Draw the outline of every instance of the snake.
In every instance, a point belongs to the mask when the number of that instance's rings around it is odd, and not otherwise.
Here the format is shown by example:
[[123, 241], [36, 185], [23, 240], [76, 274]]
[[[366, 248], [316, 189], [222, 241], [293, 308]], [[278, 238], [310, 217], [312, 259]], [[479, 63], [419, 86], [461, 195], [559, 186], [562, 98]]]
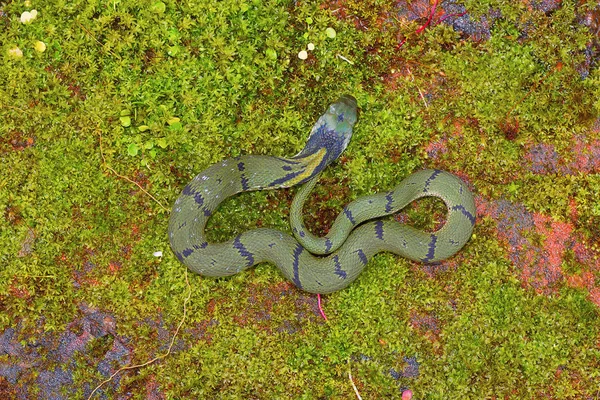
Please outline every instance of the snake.
[[[324, 168], [338, 158], [346, 148], [358, 119], [358, 107], [356, 99], [349, 95], [343, 95], [328, 107], [313, 126], [303, 149], [295, 156], [288, 158], [264, 155], [244, 155], [226, 159], [210, 166], [196, 176], [184, 188], [174, 203], [169, 219], [168, 234], [171, 247], [177, 258], [190, 270], [203, 276], [220, 277], [233, 275], [264, 262], [274, 264], [289, 281], [302, 290], [319, 294], [331, 293], [345, 288], [357, 278], [374, 255], [381, 252], [390, 252], [421, 263], [437, 263], [456, 254], [471, 238], [476, 219], [476, 211], [473, 196], [467, 185], [455, 175], [439, 169], [427, 169], [414, 172], [389, 191], [360, 197], [346, 205], [334, 221], [326, 236], [318, 237], [309, 232], [302, 219], [302, 207]], [[297, 192], [290, 209], [291, 234], [272, 228], [257, 228], [246, 231], [229, 240], [221, 242], [208, 242], [205, 230], [208, 221], [224, 200], [240, 192], [286, 188], [303, 184]], [[384, 218], [398, 212], [415, 200], [423, 197], [437, 197], [445, 203], [447, 210], [445, 223], [440, 229], [430, 232], [420, 230], [391, 218]]]

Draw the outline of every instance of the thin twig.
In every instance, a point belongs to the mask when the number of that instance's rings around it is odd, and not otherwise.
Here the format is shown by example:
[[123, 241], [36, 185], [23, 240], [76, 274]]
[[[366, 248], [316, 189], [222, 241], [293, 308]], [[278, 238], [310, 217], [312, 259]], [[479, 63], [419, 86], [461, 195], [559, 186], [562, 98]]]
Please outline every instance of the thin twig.
[[120, 368], [116, 371], [108, 378], [99, 384], [90, 394], [87, 400], [90, 400], [96, 391], [98, 390], [104, 385], [109, 382], [118, 374], [123, 371], [133, 369], [140, 368], [151, 364], [170, 355], [173, 346], [176, 338], [180, 330], [186, 319], [187, 313], [187, 304], [191, 296], [191, 288], [188, 277], [187, 268], [185, 270], [185, 276], [188, 293], [183, 305], [183, 315], [173, 336], [167, 351], [163, 354], [156, 357], [151, 360], [141, 364], [132, 365]]
[[321, 314], [323, 318], [327, 321], [327, 318], [322, 308], [321, 303], [321, 298], [320, 294], [317, 294], [318, 302], [318, 307]]
[[351, 65], [354, 65], [354, 62], [353, 62], [347, 58], [341, 55], [342, 54], [337, 54], [337, 57], [347, 62]]
[[164, 211], [169, 211], [163, 204], [147, 191], [138, 183], [134, 181], [126, 176], [120, 174], [109, 165], [106, 160], [103, 151], [102, 138], [102, 134], [100, 129], [99, 131], [99, 135], [100, 151], [103, 162], [103, 165], [118, 177], [136, 185], [147, 195], [155, 201]]
[[108, 49], [104, 49], [104, 44], [99, 41], [91, 32], [76, 19], [75, 18], [75, 22], [89, 35], [102, 47], [102, 49], [106, 51], [115, 57], [120, 58], [119, 56], [118, 56], [110, 50]]
[[416, 33], [419, 34], [423, 31], [430, 25], [436, 10], [438, 4], [438, 0], [436, 0], [434, 4], [431, 9], [430, 14], [426, 23], [416, 30]]
[[348, 358], [348, 376], [355, 393], [358, 399], [358, 400], [362, 400], [362, 398], [353, 380], [351, 372], [350, 364], [350, 360]]
[[[428, 108], [428, 104], [421, 90], [417, 84], [417, 89], [420, 95], [420, 96], [423, 101], [426, 108]], [[407, 70], [408, 72], [411, 76], [413, 82], [415, 81], [414, 76], [411, 71], [410, 68], [407, 67]]]

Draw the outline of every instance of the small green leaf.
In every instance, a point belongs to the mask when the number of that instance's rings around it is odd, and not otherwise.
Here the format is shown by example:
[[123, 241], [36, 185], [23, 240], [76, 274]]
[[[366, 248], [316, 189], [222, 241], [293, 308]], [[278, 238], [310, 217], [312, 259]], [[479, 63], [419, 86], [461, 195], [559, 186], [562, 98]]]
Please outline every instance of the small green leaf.
[[130, 156], [135, 156], [137, 155], [139, 151], [139, 147], [134, 143], [132, 143], [128, 146], [127, 151]]
[[325, 32], [327, 36], [327, 37], [332, 39], [336, 37], [336, 32], [333, 28], [329, 27], [330, 28], [327, 28]]
[[154, 144], [152, 140], [149, 141], [144, 144], [144, 148], [147, 149], [152, 149], [154, 146]]
[[311, 17], [307, 17], [305, 21], [306, 21], [306, 23], [310, 25], [311, 24], [313, 23], [313, 19]]
[[131, 124], [131, 118], [128, 116], [124, 116], [120, 117], [121, 126], [125, 127], [129, 127]]
[[167, 147], [167, 143], [165, 138], [160, 138], [156, 140], [157, 147], [158, 146], [164, 149], [165, 148]]
[[166, 4], [161, 1], [155, 1], [150, 8], [152, 12], [159, 14], [160, 14], [164, 13], [166, 9]]
[[277, 58], [277, 53], [274, 49], [270, 48], [268, 48], [265, 52], [266, 56], [270, 59], [272, 60], [276, 60]]
[[131, 114], [130, 110], [129, 109], [125, 109], [120, 112], [120, 116], [130, 116]]
[[168, 120], [167, 119], [167, 124], [170, 125], [172, 125], [176, 123], [180, 122], [180, 118], [176, 117], [173, 117]]
[[154, 159], [155, 158], [157, 153], [155, 149], [153, 149], [149, 151], [149, 154], [152, 159]]
[[145, 125], [142, 125], [138, 127], [138, 129], [140, 132], [144, 132], [148, 130], [149, 128], [149, 127]]
[[172, 124], [170, 124], [169, 128], [171, 131], [175, 131], [180, 130], [184, 127], [183, 126], [181, 122], [176, 122]]

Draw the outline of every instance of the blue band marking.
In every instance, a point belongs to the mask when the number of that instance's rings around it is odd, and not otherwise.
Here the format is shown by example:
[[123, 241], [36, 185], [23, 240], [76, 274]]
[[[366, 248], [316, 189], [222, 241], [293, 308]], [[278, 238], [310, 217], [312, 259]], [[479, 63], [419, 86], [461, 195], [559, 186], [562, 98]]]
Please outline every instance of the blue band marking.
[[294, 250], [293, 257], [294, 255], [293, 264], [293, 271], [294, 275], [293, 282], [298, 288], [302, 289], [302, 286], [299, 277], [299, 257], [302, 252], [304, 249], [302, 245], [298, 243], [295, 249]]
[[335, 265], [335, 269], [334, 271], [336, 274], [337, 275], [343, 279], [346, 279], [347, 275], [346, 271], [342, 270], [341, 264], [340, 264], [339, 260], [338, 255], [334, 255], [333, 258], [334, 263]]
[[204, 214], [206, 217], [210, 217], [212, 214], [211, 210], [210, 210], [207, 208], [204, 209]]
[[469, 219], [472, 225], [474, 225], [476, 221], [476, 218], [470, 212], [466, 210], [464, 206], [460, 205], [456, 205], [452, 207], [452, 210], [456, 211], [457, 210], [461, 211], [462, 214]]
[[254, 258], [252, 253], [247, 250], [243, 244], [242, 244], [240, 239], [241, 235], [239, 235], [234, 239], [233, 244], [233, 246], [238, 252], [241, 256], [247, 259], [247, 266], [252, 266], [254, 263]]
[[366, 265], [368, 261], [367, 257], [366, 256], [362, 250], [363, 249], [357, 249], [355, 252], [357, 253], [360, 259], [364, 266], [365, 265]]
[[437, 236], [433, 234], [431, 234], [431, 240], [429, 244], [428, 252], [425, 258], [422, 259], [423, 262], [429, 262], [434, 259], [435, 247], [436, 249]]
[[438, 175], [442, 173], [442, 171], [436, 169], [430, 177], [426, 180], [425, 185], [423, 189], [423, 192], [428, 192], [428, 189], [430, 184]]
[[248, 180], [244, 174], [243, 173], [241, 177], [241, 181], [242, 189], [245, 190], [249, 190]]
[[239, 162], [237, 165], [238, 170], [240, 171], [244, 171], [245, 169], [244, 163], [243, 162]]
[[192, 249], [187, 248], [182, 251], [182, 253], [183, 257], [187, 257], [192, 254], [194, 250]]
[[187, 185], [186, 185], [183, 190], [182, 193], [184, 195], [190, 195], [194, 193], [195, 193], [194, 189], [192, 188], [191, 183]]
[[383, 240], [383, 221], [379, 220], [378, 219], [375, 223], [375, 233], [377, 238], [381, 240]]
[[283, 167], [282, 165], [282, 169], [286, 171], [291, 171], [292, 169], [292, 167], [288, 165], [284, 165]]
[[326, 238], [325, 243], [326, 251], [328, 254], [331, 249], [332, 245], [332, 244], [331, 240], [328, 238]]
[[182, 254], [178, 252], [175, 252], [176, 257], [180, 260], [179, 261], [183, 263], [184, 262], [184, 258]]
[[187, 221], [182, 222], [184, 223], [179, 224], [178, 229], [180, 229], [185, 226], [186, 226], [187, 222]]
[[344, 208], [343, 212], [353, 225], [357, 224], [356, 223], [353, 217], [351, 212], [348, 208]]
[[193, 245], [193, 248], [196, 250], [203, 249], [207, 247], [208, 245], [208, 243], [206, 242], [202, 242], [200, 245], [196, 244]]
[[305, 168], [301, 169], [301, 170], [287, 174], [284, 176], [270, 183], [268, 186], [275, 186], [286, 182], [305, 172]]
[[393, 211], [392, 204], [394, 199], [393, 198], [393, 192], [388, 192], [385, 197], [385, 198], [387, 201], [385, 208], [385, 212], [390, 213]]
[[305, 238], [305, 232], [304, 231], [300, 231], [299, 234], [299, 236], [303, 238], [304, 236]]
[[344, 120], [344, 113], [340, 113], [342, 114], [339, 114], [337, 118], [338, 122], [343, 122]]

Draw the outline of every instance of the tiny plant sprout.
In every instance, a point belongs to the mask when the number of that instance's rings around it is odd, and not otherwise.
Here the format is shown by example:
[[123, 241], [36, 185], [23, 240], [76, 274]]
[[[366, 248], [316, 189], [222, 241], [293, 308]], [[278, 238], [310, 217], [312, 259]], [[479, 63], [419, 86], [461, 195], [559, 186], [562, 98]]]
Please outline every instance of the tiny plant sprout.
[[329, 27], [328, 27], [325, 32], [327, 36], [327, 37], [332, 39], [336, 37], [336, 32], [333, 28]]
[[120, 119], [121, 125], [124, 127], [129, 127], [131, 124], [131, 120], [130, 116], [121, 116]]
[[307, 48], [309, 51], [313, 51], [315, 47], [315, 46], [313, 43], [309, 43], [307, 46]]
[[306, 60], [308, 58], [308, 54], [307, 51], [303, 50], [298, 53], [298, 58], [302, 60]]
[[308, 25], [312, 24], [313, 23], [313, 19], [311, 17], [307, 17], [306, 20], [305, 20]]
[[23, 55], [23, 53], [21, 49], [17, 47], [15, 47], [13, 48], [8, 50], [8, 55], [14, 58], [21, 58]]
[[272, 49], [273, 48], [268, 48], [265, 52], [266, 56], [270, 59], [272, 60], [276, 60], [277, 58], [277, 54], [276, 50]]
[[35, 42], [34, 45], [35, 50], [41, 53], [45, 52], [46, 48], [46, 44], [43, 42], [38, 40], [38, 41]]

